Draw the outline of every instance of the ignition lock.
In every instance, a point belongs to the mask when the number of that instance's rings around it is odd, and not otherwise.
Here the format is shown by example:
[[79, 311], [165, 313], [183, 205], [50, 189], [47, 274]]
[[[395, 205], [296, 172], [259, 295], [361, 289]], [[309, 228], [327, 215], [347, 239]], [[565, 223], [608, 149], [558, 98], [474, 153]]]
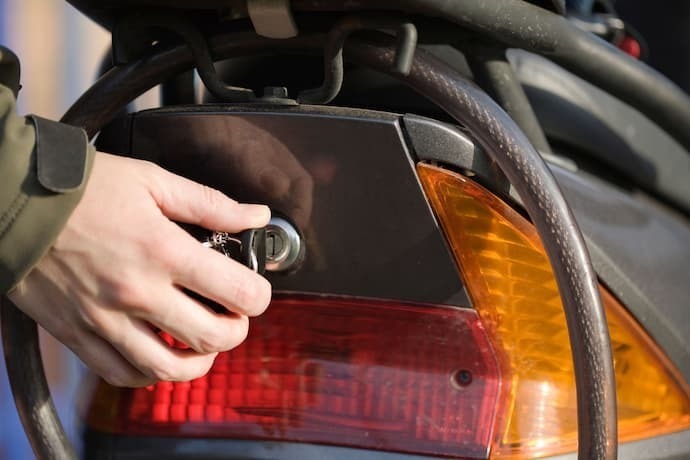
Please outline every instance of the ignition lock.
[[295, 227], [288, 221], [280, 217], [272, 217], [266, 229], [266, 270], [271, 271], [287, 271], [294, 267], [300, 258], [302, 250], [302, 241], [300, 236]]
[[286, 271], [292, 269], [299, 260], [302, 250], [302, 240], [296, 228], [284, 218], [278, 217], [272, 217], [267, 227], [259, 229], [252, 229], [236, 234], [231, 234], [224, 232], [213, 232], [201, 242], [205, 246], [214, 249], [228, 257], [238, 261], [256, 272], [262, 274], [266, 271]]

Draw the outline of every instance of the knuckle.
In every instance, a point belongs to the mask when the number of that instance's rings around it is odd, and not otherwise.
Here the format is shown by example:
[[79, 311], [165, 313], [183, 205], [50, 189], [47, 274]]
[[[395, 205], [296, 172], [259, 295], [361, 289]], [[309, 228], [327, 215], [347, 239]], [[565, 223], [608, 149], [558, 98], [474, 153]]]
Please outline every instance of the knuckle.
[[[165, 271], [169, 273], [178, 273], [182, 267], [185, 267], [187, 263], [187, 256], [177, 249], [171, 244], [165, 244], [149, 250], [149, 260], [157, 260]], [[164, 239], [161, 241], [175, 241], [170, 239]]]
[[231, 333], [229, 335], [229, 345], [228, 350], [234, 348], [238, 346], [244, 342], [248, 335], [249, 329], [249, 321], [248, 317], [241, 315], [238, 319], [233, 325]]
[[259, 303], [258, 314], [262, 314], [268, 307], [271, 301], [272, 295], [272, 287], [269, 281], [262, 277], [260, 277], [260, 282], [261, 286], [259, 290]]
[[104, 313], [98, 308], [92, 305], [83, 307], [79, 311], [79, 318], [86, 328], [92, 331], [102, 332], [107, 322], [104, 318]]
[[149, 321], [153, 321], [157, 318], [161, 317], [165, 311], [160, 308], [160, 304], [156, 303], [144, 302], [136, 303], [130, 305], [129, 315], [139, 318], [141, 318]]
[[249, 283], [249, 289], [246, 300], [247, 311], [250, 316], [257, 316], [263, 313], [267, 308], [271, 298], [271, 284], [264, 278], [255, 274], [253, 283]]
[[207, 374], [210, 370], [214, 363], [217, 353], [212, 353], [214, 354], [209, 354], [205, 356], [205, 362], [191, 375], [187, 376], [186, 380], [190, 380], [201, 377]]
[[122, 379], [120, 377], [116, 372], [108, 370], [104, 370], [101, 374], [101, 378], [107, 383], [112, 386], [117, 387], [122, 387], [126, 386], [126, 382]]
[[142, 169], [147, 175], [151, 176], [155, 176], [159, 174], [161, 169], [157, 164], [151, 161], [147, 160], [138, 160], [140, 165]]
[[[154, 230], [152, 234], [148, 234], [140, 243], [142, 257], [151, 262], [155, 266], [164, 270], [169, 271], [177, 268], [185, 262], [185, 252], [180, 250], [181, 242], [180, 235], [186, 236], [176, 225], [162, 225]], [[160, 242], [155, 244], [151, 242]]]
[[[210, 369], [217, 353], [210, 353], [203, 355], [198, 355], [194, 364], [171, 357], [157, 363], [150, 368], [149, 376], [159, 381], [187, 381], [201, 377], [207, 373]], [[198, 360], [205, 358], [205, 362], [199, 364]]]
[[232, 344], [227, 334], [224, 334], [216, 328], [214, 328], [206, 332], [199, 340], [198, 351], [202, 353], [211, 353], [225, 351], [231, 348]]
[[202, 197], [204, 203], [206, 207], [207, 212], [212, 213], [220, 209], [225, 199], [225, 197], [222, 193], [215, 189], [211, 187], [205, 185], [201, 185]]
[[146, 296], [146, 292], [145, 283], [142, 282], [140, 278], [131, 274], [121, 276], [121, 277], [110, 283], [110, 295], [111, 299], [117, 306], [124, 307], [129, 307], [141, 305], [143, 303]]
[[201, 246], [195, 239], [178, 228], [172, 228], [162, 236], [161, 241], [167, 242], [151, 249], [149, 260], [154, 261], [157, 265], [166, 275], [175, 278], [186, 278], [195, 270], [200, 269], [199, 254]]
[[108, 367], [103, 369], [99, 373], [100, 375], [109, 385], [117, 387], [127, 387], [134, 386], [137, 380], [131, 375], [121, 369], [114, 367]]
[[174, 360], [167, 358], [159, 357], [154, 364], [151, 365], [147, 373], [147, 375], [159, 381], [176, 381], [180, 380], [180, 367], [175, 365]]
[[199, 350], [201, 353], [208, 354], [227, 351], [236, 347], [242, 343], [248, 335], [249, 323], [248, 316], [240, 315], [228, 322], [227, 327], [217, 328], [205, 335], [199, 342]]
[[244, 279], [238, 282], [234, 290], [234, 303], [243, 310], [250, 316], [255, 316], [260, 314], [267, 308], [271, 295], [271, 285], [263, 278], [255, 274], [251, 274]]
[[160, 189], [162, 180], [161, 173], [160, 175], [161, 168], [151, 161], [145, 160], [137, 160], [137, 168], [134, 170], [140, 181], [150, 185], [155, 189]]

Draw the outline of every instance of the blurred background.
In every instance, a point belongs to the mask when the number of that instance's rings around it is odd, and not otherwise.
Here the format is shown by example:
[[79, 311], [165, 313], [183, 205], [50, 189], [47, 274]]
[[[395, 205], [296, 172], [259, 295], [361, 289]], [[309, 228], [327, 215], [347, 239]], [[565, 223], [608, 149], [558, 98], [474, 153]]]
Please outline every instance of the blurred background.
[[22, 66], [22, 89], [19, 100], [19, 113], [33, 113], [49, 118], [59, 118], [74, 101], [89, 85], [95, 77], [97, 68], [105, 53], [110, 41], [107, 32], [74, 10], [67, 2], [60, 0], [0, 0], [0, 42], [11, 49], [20, 57]]

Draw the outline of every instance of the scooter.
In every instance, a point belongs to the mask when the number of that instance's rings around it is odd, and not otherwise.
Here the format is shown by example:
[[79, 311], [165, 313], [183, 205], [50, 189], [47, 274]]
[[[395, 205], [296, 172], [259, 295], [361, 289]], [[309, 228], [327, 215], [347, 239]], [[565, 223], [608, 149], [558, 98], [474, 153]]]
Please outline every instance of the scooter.
[[[275, 289], [271, 307], [253, 323], [246, 343], [218, 357], [208, 376], [189, 382], [160, 382], [148, 388], [122, 390], [98, 381], [84, 391], [85, 458], [359, 458], [539, 458], [570, 454], [585, 459], [690, 457], [690, 318], [687, 314], [690, 246], [690, 98], [679, 88], [638, 59], [637, 39], [612, 12], [571, 15], [563, 1], [477, 0], [291, 0], [110, 1], [69, 0], [75, 7], [111, 31], [113, 39], [109, 69], [64, 115], [62, 121], [83, 127], [103, 151], [150, 160], [172, 171], [214, 187], [240, 200], [270, 204], [274, 217], [267, 228], [240, 235], [209, 234], [190, 228], [205, 243], [266, 274]], [[20, 416], [37, 458], [75, 458], [54, 411], [42, 368], [35, 324], [11, 305], [3, 303], [2, 333], [8, 371]], [[161, 86], [161, 108], [129, 114], [127, 104], [157, 84]], [[170, 347], [186, 346], [163, 334]]]

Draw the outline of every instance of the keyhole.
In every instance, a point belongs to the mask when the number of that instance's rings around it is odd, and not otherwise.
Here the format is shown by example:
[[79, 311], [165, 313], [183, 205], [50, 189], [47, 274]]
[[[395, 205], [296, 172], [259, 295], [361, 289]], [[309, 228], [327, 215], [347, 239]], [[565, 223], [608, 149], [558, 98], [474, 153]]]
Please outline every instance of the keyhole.
[[275, 234], [271, 233], [268, 235], [267, 242], [267, 257], [269, 257], [274, 258], [276, 254], [275, 248], [276, 238]]

